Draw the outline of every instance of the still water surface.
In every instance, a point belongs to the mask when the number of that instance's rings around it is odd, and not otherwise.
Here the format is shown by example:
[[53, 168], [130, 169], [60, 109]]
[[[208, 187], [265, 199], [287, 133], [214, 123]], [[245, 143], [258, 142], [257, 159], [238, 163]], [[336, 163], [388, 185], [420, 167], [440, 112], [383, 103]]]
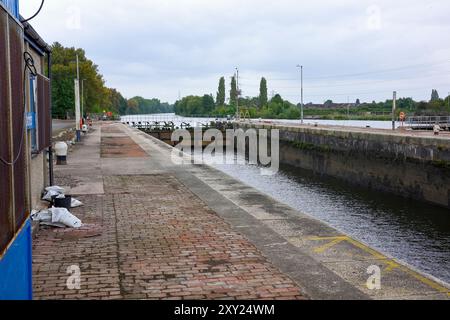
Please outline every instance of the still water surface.
[[308, 171], [288, 166], [283, 166], [278, 174], [273, 176], [262, 176], [258, 167], [251, 165], [222, 165], [213, 165], [229, 175], [253, 187], [298, 210], [325, 222], [344, 233], [371, 246], [386, 254], [411, 265], [419, 270], [432, 275], [450, 284], [450, 213], [448, 209], [383, 193], [355, 187], [332, 178], [325, 178], [314, 174]]

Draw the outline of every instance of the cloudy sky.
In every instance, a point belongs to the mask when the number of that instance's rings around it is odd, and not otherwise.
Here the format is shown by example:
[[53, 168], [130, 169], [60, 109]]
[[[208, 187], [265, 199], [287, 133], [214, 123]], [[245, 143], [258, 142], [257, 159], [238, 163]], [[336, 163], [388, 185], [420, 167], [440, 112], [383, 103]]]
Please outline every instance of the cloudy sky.
[[[141, 0], [137, 1], [111, 0], [46, 0], [41, 14], [31, 22], [47, 42], [60, 41], [64, 46], [84, 47], [88, 56], [97, 63], [109, 86], [119, 89], [127, 98], [137, 95], [159, 98], [173, 103], [180, 95], [216, 93], [219, 77], [226, 76], [228, 81], [238, 67], [240, 71], [243, 95], [254, 96], [258, 94], [259, 79], [264, 75], [268, 80], [270, 94], [278, 93], [293, 102], [300, 101], [300, 73], [296, 65], [304, 65], [305, 102], [322, 102], [329, 98], [335, 101], [367, 101], [388, 99], [396, 89], [400, 96], [411, 96], [417, 99], [429, 99], [433, 88], [437, 88], [441, 96], [446, 96], [450, 90], [450, 2], [446, 0], [314, 0]], [[26, 17], [38, 8], [41, 0], [21, 0], [21, 14]]]

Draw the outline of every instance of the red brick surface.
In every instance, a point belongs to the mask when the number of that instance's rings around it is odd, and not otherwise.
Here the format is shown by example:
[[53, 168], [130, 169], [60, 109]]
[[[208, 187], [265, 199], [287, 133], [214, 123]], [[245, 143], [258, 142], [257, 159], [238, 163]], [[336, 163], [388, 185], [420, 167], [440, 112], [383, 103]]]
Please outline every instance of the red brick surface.
[[[72, 212], [84, 221], [85, 226], [79, 230], [47, 228], [40, 230], [34, 243], [34, 295], [36, 299], [269, 299], [302, 299], [301, 292], [294, 282], [273, 267], [251, 243], [237, 232], [175, 178], [169, 175], [152, 175], [148, 176], [104, 176], [105, 195], [78, 197], [87, 205]], [[66, 285], [69, 275], [66, 270], [73, 265], [79, 267], [81, 272], [81, 290], [69, 290]]]

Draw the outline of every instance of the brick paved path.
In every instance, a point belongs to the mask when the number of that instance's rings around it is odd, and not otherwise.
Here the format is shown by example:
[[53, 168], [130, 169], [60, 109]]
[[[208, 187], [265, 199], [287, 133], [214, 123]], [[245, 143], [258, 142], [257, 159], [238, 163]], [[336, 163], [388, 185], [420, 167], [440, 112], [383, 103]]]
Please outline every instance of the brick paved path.
[[[41, 229], [34, 244], [34, 294], [36, 299], [302, 299], [301, 293], [295, 283], [272, 266], [251, 243], [234, 230], [175, 178], [168, 174], [140, 176], [104, 176], [105, 194], [79, 197], [87, 206], [72, 211], [86, 223], [82, 230], [58, 229]], [[72, 266], [78, 266], [81, 272], [81, 289], [70, 291], [67, 287], [68, 274], [67, 269]]]

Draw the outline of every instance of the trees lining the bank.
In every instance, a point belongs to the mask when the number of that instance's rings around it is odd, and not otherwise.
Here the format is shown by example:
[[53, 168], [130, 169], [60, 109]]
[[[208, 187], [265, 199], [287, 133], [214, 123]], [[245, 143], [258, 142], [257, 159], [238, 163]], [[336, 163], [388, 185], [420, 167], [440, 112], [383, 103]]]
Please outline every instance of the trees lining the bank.
[[223, 77], [221, 77], [219, 81], [219, 85], [217, 95], [216, 101], [216, 105], [217, 107], [224, 106], [226, 101], [226, 95], [225, 78]]
[[260, 86], [259, 105], [260, 108], [262, 108], [266, 106], [268, 102], [268, 92], [267, 81], [264, 77], [261, 79]]
[[117, 90], [113, 89], [107, 88], [103, 77], [99, 72], [99, 68], [92, 60], [88, 59], [84, 50], [72, 47], [70, 48], [65, 47], [56, 41], [52, 46], [52, 90], [53, 116], [63, 118], [69, 115], [73, 114], [75, 102], [74, 85], [74, 80], [77, 75], [77, 65], [76, 60], [77, 54], [79, 59], [80, 80], [82, 81], [83, 89], [83, 94], [81, 98], [85, 113], [102, 113], [105, 109], [117, 113], [124, 108], [124, 98]]
[[[316, 116], [320, 118], [341, 119], [348, 119], [348, 117], [370, 119], [389, 120], [391, 115], [393, 100], [387, 100], [383, 102], [375, 102], [367, 103], [363, 102], [358, 98], [355, 103], [349, 104], [344, 103], [336, 104], [331, 100], [327, 100], [323, 105], [316, 105], [309, 103], [305, 105], [305, 116]], [[240, 112], [253, 118], [278, 119], [300, 119], [300, 105], [295, 105], [284, 99], [278, 94], [275, 94], [272, 99], [268, 100], [267, 93], [268, 89], [267, 80], [263, 77], [260, 83], [259, 96], [255, 97], [239, 97]], [[202, 97], [189, 96], [176, 103], [175, 112], [180, 115], [187, 116], [232, 116], [236, 114], [237, 89], [236, 77], [232, 77], [231, 84], [229, 104], [226, 104], [226, 98], [223, 94], [226, 92], [225, 83], [225, 78], [221, 77], [219, 83], [219, 88], [215, 104], [216, 107], [212, 109], [212, 95], [206, 95]], [[410, 115], [450, 115], [450, 96], [444, 99], [440, 99], [437, 90], [433, 89], [432, 94], [432, 99], [429, 101], [417, 102], [410, 98], [401, 98], [397, 100], [397, 113], [404, 112]], [[210, 101], [207, 105], [205, 101]]]
[[79, 59], [80, 79], [83, 85], [83, 93], [82, 98], [83, 109], [85, 114], [91, 113], [100, 114], [105, 111], [122, 115], [129, 114], [160, 113], [173, 112], [173, 106], [166, 103], [162, 103], [156, 99], [146, 99], [139, 97], [132, 98], [131, 101], [127, 100], [117, 89], [109, 88], [105, 85], [105, 81], [99, 70], [99, 68], [92, 60], [88, 59], [84, 50], [79, 48], [70, 47], [65, 47], [57, 41], [52, 46], [52, 107], [53, 117], [58, 118], [65, 118], [74, 114], [75, 98], [74, 80], [77, 75], [76, 55]]

